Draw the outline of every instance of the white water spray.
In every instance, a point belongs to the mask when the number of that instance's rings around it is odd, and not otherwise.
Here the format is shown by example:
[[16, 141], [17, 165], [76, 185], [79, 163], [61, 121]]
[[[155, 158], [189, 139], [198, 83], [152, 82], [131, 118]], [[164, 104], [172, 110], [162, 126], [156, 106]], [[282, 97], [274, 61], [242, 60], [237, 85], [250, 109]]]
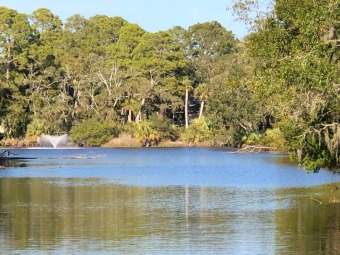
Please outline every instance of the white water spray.
[[69, 138], [67, 134], [63, 134], [65, 135], [58, 135], [60, 136], [54, 135], [42, 135], [40, 136], [40, 140], [39, 142], [41, 146], [49, 146], [51, 145], [55, 148], [63, 146], [66, 146], [69, 142]]

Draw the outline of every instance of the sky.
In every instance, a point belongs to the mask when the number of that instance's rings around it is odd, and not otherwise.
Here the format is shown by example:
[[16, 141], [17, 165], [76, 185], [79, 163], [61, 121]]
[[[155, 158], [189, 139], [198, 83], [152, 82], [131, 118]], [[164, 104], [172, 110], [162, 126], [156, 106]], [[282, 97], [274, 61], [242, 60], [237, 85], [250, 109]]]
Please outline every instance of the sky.
[[231, 4], [231, 0], [29, 0], [0, 0], [0, 6], [4, 6], [15, 10], [21, 13], [31, 14], [35, 10], [43, 7], [49, 9], [53, 14], [58, 15], [61, 20], [65, 22], [67, 18], [75, 14], [79, 14], [86, 18], [99, 14], [110, 16], [119, 16], [131, 23], [136, 23], [144, 29], [150, 32], [156, 32], [162, 30], [167, 30], [178, 25], [186, 29], [195, 24], [214, 21], [218, 22], [227, 29], [232, 31], [237, 38], [241, 39], [246, 35], [247, 31], [244, 25], [239, 22], [234, 21], [235, 17], [225, 8]]

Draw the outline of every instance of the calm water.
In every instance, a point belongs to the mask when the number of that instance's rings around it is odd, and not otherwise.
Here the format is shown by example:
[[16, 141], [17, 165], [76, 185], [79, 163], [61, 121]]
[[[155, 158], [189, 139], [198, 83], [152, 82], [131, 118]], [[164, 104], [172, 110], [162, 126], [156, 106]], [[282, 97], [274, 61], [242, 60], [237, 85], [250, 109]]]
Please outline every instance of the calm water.
[[147, 149], [26, 149], [11, 151], [23, 157], [34, 157], [38, 159], [26, 160], [27, 167], [0, 169], [0, 254], [340, 254], [340, 208], [338, 203], [329, 203], [329, 199], [340, 199], [340, 176], [322, 170], [319, 174], [307, 174], [288, 161], [284, 156], [261, 154], [233, 154], [226, 150], [202, 148], [151, 148]]

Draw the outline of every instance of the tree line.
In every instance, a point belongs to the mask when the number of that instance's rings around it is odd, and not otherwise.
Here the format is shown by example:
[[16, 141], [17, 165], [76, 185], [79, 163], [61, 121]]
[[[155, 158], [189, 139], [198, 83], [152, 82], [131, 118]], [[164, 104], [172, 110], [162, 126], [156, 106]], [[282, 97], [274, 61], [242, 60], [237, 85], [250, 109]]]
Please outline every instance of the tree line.
[[[291, 152], [308, 170], [317, 170], [321, 167], [339, 167], [340, 116], [339, 105], [339, 0], [323, 0], [317, 4], [310, 1], [275, 0], [273, 9], [264, 16], [256, 16], [253, 20], [253, 30], [242, 40], [238, 40], [232, 33], [216, 21], [194, 24], [187, 29], [177, 26], [165, 31], [150, 33], [136, 24], [130, 23], [122, 18], [101, 15], [85, 18], [78, 14], [69, 17], [64, 23], [48, 9], [40, 8], [28, 15], [0, 6], [0, 119], [3, 140], [13, 138], [38, 137], [42, 134], [69, 134], [75, 144], [87, 146], [100, 146], [115, 137], [126, 134], [136, 137], [142, 146], [151, 146], [167, 140], [183, 140], [189, 143], [207, 143], [214, 146], [266, 145]], [[234, 9], [240, 16], [250, 10], [248, 1], [234, 1]]]

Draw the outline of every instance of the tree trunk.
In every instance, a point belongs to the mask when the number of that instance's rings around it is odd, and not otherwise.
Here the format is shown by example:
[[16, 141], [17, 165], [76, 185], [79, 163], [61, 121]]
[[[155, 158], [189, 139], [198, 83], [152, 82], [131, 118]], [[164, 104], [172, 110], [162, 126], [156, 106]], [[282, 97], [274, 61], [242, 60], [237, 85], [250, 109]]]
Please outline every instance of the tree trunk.
[[201, 103], [199, 115], [199, 119], [201, 119], [203, 115], [204, 105], [204, 103], [205, 105], [204, 100], [202, 100]]
[[142, 107], [143, 107], [145, 103], [145, 99], [144, 97], [141, 104], [141, 108], [140, 108], [136, 117], [135, 122], [138, 123], [142, 122]]
[[141, 110], [139, 110], [136, 116], [135, 121], [136, 123], [140, 123], [142, 121], [141, 114]]
[[188, 86], [186, 86], [185, 97], [185, 126], [187, 130], [189, 126], [188, 106], [189, 96], [189, 91]]
[[132, 122], [132, 111], [130, 108], [128, 111], [128, 122]]
[[8, 45], [7, 50], [7, 56], [6, 71], [6, 80], [7, 84], [9, 84], [11, 67], [10, 68], [11, 62], [11, 57], [12, 59], [11, 53], [11, 49], [10, 45]]

